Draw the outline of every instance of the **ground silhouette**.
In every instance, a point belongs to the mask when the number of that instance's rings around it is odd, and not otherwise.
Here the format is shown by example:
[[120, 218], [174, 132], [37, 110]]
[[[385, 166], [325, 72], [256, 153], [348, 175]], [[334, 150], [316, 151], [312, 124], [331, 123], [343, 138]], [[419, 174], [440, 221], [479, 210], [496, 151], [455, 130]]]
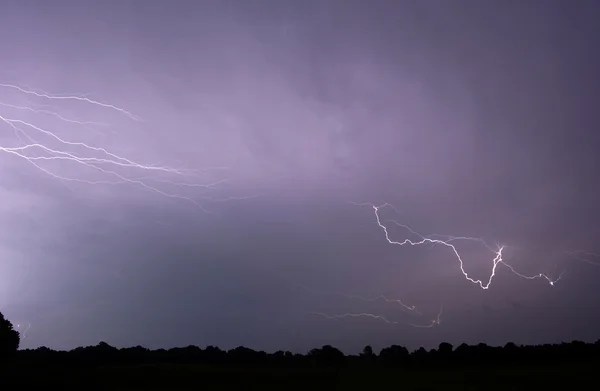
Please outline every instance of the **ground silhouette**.
[[20, 337], [19, 333], [15, 330], [11, 322], [7, 319], [5, 319], [4, 315], [0, 312], [0, 360], [4, 360], [9, 358], [15, 355], [20, 343]]
[[214, 346], [203, 348], [192, 346], [178, 348], [151, 350], [139, 346], [119, 349], [103, 342], [94, 346], [82, 347], [67, 351], [57, 351], [44, 347], [31, 350], [17, 350], [18, 344], [11, 339], [15, 332], [9, 322], [3, 319], [1, 341], [14, 350], [8, 349], [0, 373], [0, 386], [53, 386], [118, 390], [149, 389], [195, 389], [201, 387], [217, 387], [232, 386], [297, 389], [309, 387], [348, 388], [352, 389], [380, 387], [427, 390], [442, 389], [487, 389], [529, 389], [533, 387], [590, 386], [597, 382], [596, 372], [600, 361], [600, 341], [593, 343], [573, 342], [550, 345], [520, 346], [510, 343], [502, 347], [492, 347], [482, 343], [474, 346], [463, 344], [455, 348], [450, 343], [441, 343], [437, 349], [428, 350], [421, 348], [411, 352], [403, 346], [395, 345], [382, 349], [378, 354], [368, 345], [357, 355], [347, 355], [330, 345], [312, 349], [306, 355], [282, 351], [271, 353], [240, 347], [226, 351]]

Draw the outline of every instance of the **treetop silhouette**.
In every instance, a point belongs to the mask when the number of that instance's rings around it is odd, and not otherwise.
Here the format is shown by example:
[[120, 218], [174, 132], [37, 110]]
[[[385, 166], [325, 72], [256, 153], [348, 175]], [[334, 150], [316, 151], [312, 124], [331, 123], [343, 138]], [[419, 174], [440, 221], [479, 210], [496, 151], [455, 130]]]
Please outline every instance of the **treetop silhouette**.
[[530, 346], [519, 345], [509, 342], [503, 347], [495, 347], [480, 343], [476, 345], [461, 344], [455, 348], [450, 343], [444, 342], [440, 343], [437, 349], [428, 350], [422, 347], [412, 352], [403, 346], [395, 345], [384, 348], [377, 354], [371, 346], [365, 346], [361, 353], [356, 355], [346, 355], [338, 349], [330, 345], [312, 349], [303, 355], [286, 351], [279, 351], [272, 353], [257, 351], [241, 346], [228, 350], [224, 350], [210, 345], [203, 349], [197, 346], [152, 350], [139, 346], [124, 348], [116, 348], [103, 341], [94, 346], [79, 347], [69, 351], [56, 351], [43, 346], [35, 349], [19, 350], [20, 335], [13, 327], [12, 323], [0, 313], [0, 357], [4, 359], [13, 357], [17, 362], [46, 365], [66, 365], [70, 367], [93, 366], [112, 366], [158, 363], [178, 364], [199, 363], [209, 366], [228, 367], [310, 368], [373, 367], [431, 367], [440, 366], [445, 368], [454, 366], [463, 367], [467, 364], [471, 367], [534, 362], [541, 364], [556, 362], [570, 362], [596, 360], [600, 359], [600, 341], [593, 343], [585, 343], [578, 341], [567, 343]]
[[12, 324], [0, 311], [0, 359], [4, 359], [15, 355], [19, 347], [20, 341], [20, 337], [19, 332], [14, 329]]

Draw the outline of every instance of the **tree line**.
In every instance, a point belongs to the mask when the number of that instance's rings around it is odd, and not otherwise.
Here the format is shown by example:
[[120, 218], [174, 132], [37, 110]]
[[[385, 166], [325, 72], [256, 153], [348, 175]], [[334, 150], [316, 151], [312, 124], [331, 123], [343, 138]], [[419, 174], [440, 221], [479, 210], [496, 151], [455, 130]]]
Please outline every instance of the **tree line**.
[[217, 347], [209, 346], [203, 349], [196, 346], [151, 350], [140, 346], [124, 348], [116, 348], [104, 342], [94, 346], [81, 347], [68, 351], [57, 351], [44, 347], [16, 351], [12, 357], [16, 360], [32, 363], [57, 363], [78, 366], [99, 365], [152, 364], [202, 364], [214, 366], [275, 367], [300, 367], [311, 366], [334, 367], [351, 365], [372, 366], [435, 366], [439, 364], [448, 365], [479, 365], [511, 364], [522, 362], [551, 363], [578, 360], [595, 360], [600, 358], [600, 340], [594, 344], [575, 341], [569, 343], [538, 345], [532, 346], [509, 343], [502, 347], [494, 347], [481, 343], [477, 345], [462, 344], [455, 348], [450, 343], [441, 343], [437, 349], [428, 350], [421, 348], [411, 352], [403, 346], [394, 345], [382, 349], [377, 355], [369, 345], [359, 355], [346, 355], [335, 347], [328, 345], [313, 349], [305, 354], [294, 353], [287, 351], [278, 351], [274, 353], [253, 350], [242, 346], [228, 350], [223, 350]]
[[462, 344], [456, 347], [446, 342], [440, 344], [437, 349], [428, 350], [420, 348], [411, 352], [403, 346], [395, 345], [384, 348], [378, 353], [367, 345], [359, 355], [346, 355], [335, 347], [328, 345], [312, 349], [304, 355], [287, 351], [279, 351], [272, 353], [257, 351], [242, 346], [228, 350], [223, 350], [217, 347], [209, 346], [203, 349], [196, 346], [151, 350], [140, 346], [124, 348], [117, 348], [103, 342], [93, 346], [81, 347], [68, 351], [58, 351], [43, 347], [19, 350], [19, 334], [0, 312], [0, 358], [35, 364], [82, 366], [141, 364], [202, 364], [212, 366], [276, 367], [309, 367], [378, 366], [430, 367], [440, 365], [490, 365], [525, 362], [548, 363], [583, 360], [587, 361], [600, 359], [600, 340], [595, 343], [586, 343], [578, 341], [557, 344], [531, 345], [519, 345], [508, 343], [502, 347], [494, 347], [481, 343], [477, 345]]

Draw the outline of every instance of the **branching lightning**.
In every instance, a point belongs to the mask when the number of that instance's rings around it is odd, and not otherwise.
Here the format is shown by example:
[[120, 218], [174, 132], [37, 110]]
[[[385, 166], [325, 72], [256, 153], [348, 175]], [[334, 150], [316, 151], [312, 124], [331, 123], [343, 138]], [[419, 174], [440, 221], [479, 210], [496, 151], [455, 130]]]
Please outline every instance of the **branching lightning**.
[[[25, 341], [27, 339], [28, 335], [28, 331], [30, 330], [31, 326], [31, 324], [29, 323], [26, 325], [17, 324], [16, 327], [17, 331], [19, 332], [21, 341]], [[23, 331], [20, 330], [23, 329]]]
[[[108, 124], [94, 121], [84, 121], [67, 117], [60, 112], [4, 102], [0, 102], [0, 107], [9, 110], [12, 115], [4, 114], [0, 110], [0, 121], [16, 136], [15, 145], [0, 145], [0, 151], [26, 161], [43, 173], [63, 182], [78, 182], [90, 185], [115, 185], [124, 184], [133, 185], [165, 197], [188, 201], [207, 211], [196, 199], [219, 201], [252, 198], [254, 197], [229, 197], [222, 199], [217, 199], [201, 194], [192, 198], [177, 192], [171, 192], [159, 187], [160, 184], [172, 186], [176, 188], [186, 187], [210, 190], [227, 180], [223, 179], [204, 184], [191, 182], [189, 178], [196, 178], [200, 170], [177, 168], [167, 166], [143, 164], [100, 147], [81, 142], [70, 141], [37, 122], [27, 120], [20, 116], [15, 118], [15, 113], [28, 113], [39, 119], [43, 116], [52, 117], [59, 124], [74, 126], [89, 131]], [[101, 109], [114, 111], [135, 122], [144, 122], [141, 118], [120, 107], [88, 98], [80, 95], [56, 95], [34, 91], [11, 84], [0, 83], [0, 89], [49, 102], [58, 102], [71, 101], [94, 106]], [[102, 176], [98, 179], [88, 176], [78, 177], [58, 172], [49, 168], [43, 163], [63, 162], [77, 165]], [[174, 181], [147, 175], [131, 175], [136, 171], [143, 173], [168, 175], [188, 180]], [[50, 140], [52, 144], [40, 140], [42, 139]]]
[[566, 252], [566, 254], [570, 256], [574, 259], [583, 262], [596, 266], [600, 266], [600, 253], [595, 253], [587, 251], [581, 250]]
[[[327, 319], [335, 320], [339, 320], [347, 318], [368, 318], [380, 321], [390, 325], [404, 325], [419, 328], [430, 328], [441, 324], [441, 319], [443, 308], [442, 304], [436, 317], [427, 323], [419, 323], [393, 320], [388, 317], [368, 312], [345, 313], [332, 315], [321, 312], [310, 312], [309, 314], [323, 317]], [[346, 294], [338, 292], [322, 291], [313, 289], [299, 284], [295, 284], [299, 287], [311, 293], [321, 295], [330, 295], [358, 301], [365, 303], [373, 303], [380, 301], [391, 304], [398, 305], [402, 312], [415, 316], [422, 317], [423, 313], [418, 311], [414, 305], [408, 305], [398, 299], [392, 299], [382, 295], [372, 298], [366, 298], [361, 296]]]
[[[384, 234], [385, 238], [389, 244], [401, 246], [440, 245], [450, 249], [454, 257], [458, 262], [459, 269], [466, 280], [474, 284], [484, 290], [488, 290], [497, 274], [497, 269], [500, 264], [518, 277], [529, 280], [541, 279], [547, 281], [552, 287], [562, 278], [564, 271], [556, 279], [544, 274], [526, 275], [519, 272], [511, 265], [505, 261], [503, 252], [508, 246], [497, 244], [493, 247], [485, 239], [474, 237], [445, 235], [439, 234], [423, 235], [407, 225], [399, 223], [395, 220], [387, 220], [383, 221], [379, 213], [383, 208], [388, 207], [399, 214], [397, 210], [393, 205], [386, 203], [378, 206], [370, 203], [361, 203], [349, 202], [358, 206], [370, 206], [374, 212], [375, 221]], [[461, 241], [475, 242], [481, 245], [491, 253], [491, 270], [489, 276], [484, 279], [478, 279], [471, 277], [465, 269], [465, 265], [460, 252], [454, 243]], [[336, 320], [351, 318], [368, 318], [378, 320], [391, 325], [407, 325], [420, 328], [430, 328], [440, 325], [443, 308], [443, 304], [436, 318], [425, 324], [393, 320], [386, 316], [368, 312], [345, 313], [339, 314], [328, 314], [321, 312], [314, 312], [310, 313], [329, 319]], [[399, 303], [402, 309], [414, 314], [423, 315], [413, 306], [409, 306], [398, 300], [389, 299], [383, 295], [372, 299], [332, 292], [320, 292], [303, 286], [303, 288], [314, 293], [329, 294], [365, 302], [373, 302], [380, 300], [390, 303], [394, 302]], [[581, 251], [569, 253], [572, 257], [600, 266], [600, 254]], [[413, 238], [409, 237], [401, 240], [392, 240], [388, 227], [390, 223], [407, 231]]]
[[134, 121], [143, 122], [143, 120], [139, 117], [134, 115], [125, 109], [114, 106], [114, 105], [92, 100], [84, 96], [78, 95], [54, 95], [46, 93], [43, 93], [25, 89], [16, 85], [0, 83], [0, 88], [13, 89], [18, 91], [24, 94], [31, 95], [35, 96], [39, 98], [45, 98], [49, 100], [75, 100], [84, 102], [105, 108], [115, 110], [125, 115]]
[[401, 309], [406, 312], [415, 314], [422, 315], [417, 309], [415, 305], [409, 305], [405, 304], [402, 300], [398, 299], [393, 299], [389, 298], [384, 295], [380, 295], [376, 297], [372, 298], [367, 298], [355, 295], [346, 294], [337, 292], [321, 291], [310, 288], [303, 285], [297, 284], [301, 288], [315, 294], [320, 294], [331, 295], [345, 298], [351, 300], [355, 300], [360, 301], [366, 303], [373, 303], [379, 301], [381, 301], [392, 304], [399, 305]]
[[390, 325], [403, 325], [410, 326], [418, 328], [431, 328], [437, 326], [441, 324], [441, 319], [443, 311], [443, 305], [442, 305], [436, 317], [427, 323], [423, 324], [419, 324], [410, 322], [402, 321], [398, 321], [392, 320], [387, 317], [380, 315], [365, 312], [355, 313], [349, 313], [337, 314], [331, 315], [320, 312], [312, 312], [309, 314], [320, 316], [328, 319], [335, 320], [339, 320], [347, 318], [368, 318], [380, 321]]
[[[75, 182], [91, 185], [132, 185], [164, 197], [191, 202], [202, 210], [207, 211], [198, 199], [222, 202], [232, 200], [240, 200], [254, 197], [226, 197], [218, 199], [197, 193], [193, 198], [183, 194], [166, 190], [165, 188], [212, 190], [228, 180], [222, 179], [201, 183], [194, 182], [201, 170], [180, 168], [154, 164], [145, 164], [113, 152], [106, 148], [79, 141], [72, 141], [38, 122], [43, 117], [52, 118], [57, 125], [74, 126], [86, 132], [98, 132], [98, 128], [108, 128], [109, 124], [99, 121], [88, 121], [69, 117], [61, 113], [59, 109], [6, 102], [0, 101], [0, 124], [14, 135], [14, 144], [4, 145], [0, 139], [0, 152], [25, 161], [41, 172], [62, 182]], [[489, 289], [500, 265], [519, 277], [528, 280], [542, 279], [554, 286], [564, 274], [554, 279], [545, 274], [526, 275], [519, 272], [504, 259], [505, 245], [491, 245], [484, 239], [473, 237], [444, 235], [440, 234], [423, 235], [412, 228], [395, 220], [382, 220], [379, 212], [386, 207], [398, 212], [393, 205], [386, 203], [378, 206], [373, 204], [350, 202], [355, 205], [372, 207], [375, 217], [375, 221], [389, 244], [400, 246], [441, 245], [451, 251], [464, 278], [484, 290]], [[74, 102], [118, 113], [133, 122], [144, 123], [142, 118], [121, 107], [91, 99], [87, 96], [70, 94], [58, 95], [26, 89], [16, 85], [0, 83], [0, 89], [49, 103]], [[460, 241], [477, 242], [489, 251], [491, 269], [488, 277], [483, 279], [472, 278], [466, 270], [463, 258], [455, 243]], [[440, 325], [443, 309], [441, 305], [437, 316], [429, 322], [422, 323], [394, 320], [389, 317], [367, 312], [328, 314], [317, 312], [310, 313], [329, 319], [367, 318], [383, 322], [390, 325], [405, 325], [420, 328], [432, 328]], [[396, 306], [411, 317], [424, 316], [414, 305], [407, 304], [401, 300], [381, 295], [370, 298], [336, 292], [319, 291], [298, 285], [311, 293], [332, 295], [366, 303], [384, 302]], [[87, 169], [90, 173], [99, 174], [100, 178], [88, 176], [77, 177], [46, 167], [50, 162], [63, 162]], [[578, 250], [567, 254], [574, 259], [600, 266], [600, 254]], [[389, 230], [389, 223], [403, 229], [411, 236], [401, 240], [392, 240]], [[26, 338], [30, 325], [23, 328], [22, 337]], [[29, 120], [19, 114], [29, 114], [35, 119]], [[179, 179], [165, 179], [157, 174]], [[227, 169], [227, 167], [217, 167], [211, 169]]]
[[[409, 237], [401, 241], [396, 241], [390, 238], [388, 227], [382, 221], [379, 212], [382, 208], [391, 205], [386, 203], [378, 206], [367, 203], [360, 204], [352, 202], [350, 203], [360, 206], [370, 206], [374, 212], [377, 225], [383, 230], [386, 240], [391, 244], [401, 246], [409, 245], [416, 246], [426, 244], [435, 244], [444, 246], [450, 249], [457, 260], [459, 264], [460, 270], [466, 280], [477, 285], [482, 289], [488, 290], [496, 274], [498, 265], [502, 265], [519, 277], [530, 280], [539, 279], [544, 279], [551, 285], [555, 284], [561, 279], [562, 273], [558, 278], [554, 279], [542, 273], [530, 276], [517, 272], [514, 267], [507, 263], [503, 258], [503, 252], [506, 247], [500, 245], [495, 249], [486, 243], [483, 239], [470, 237], [459, 237], [437, 234], [426, 236], [422, 235], [406, 225], [400, 224], [392, 220], [390, 221], [407, 230], [419, 238], [412, 241]], [[465, 269], [463, 260], [457, 248], [452, 242], [461, 240], [466, 241], [475, 241], [483, 244], [493, 255], [491, 262], [492, 266], [491, 271], [488, 278], [484, 280], [471, 278]]]

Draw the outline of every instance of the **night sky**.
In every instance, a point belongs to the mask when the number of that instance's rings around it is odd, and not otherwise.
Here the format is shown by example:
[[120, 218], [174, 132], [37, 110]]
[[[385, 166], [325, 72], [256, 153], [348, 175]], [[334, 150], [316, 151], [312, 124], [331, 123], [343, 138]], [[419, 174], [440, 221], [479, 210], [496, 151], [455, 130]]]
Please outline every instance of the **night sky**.
[[[22, 331], [22, 347], [72, 348], [104, 341], [116, 347], [142, 345], [151, 348], [192, 345], [299, 351], [328, 344], [353, 353], [370, 343], [376, 350], [391, 344], [431, 348], [442, 342], [501, 345], [510, 341], [527, 344], [600, 339], [600, 214], [600, 105], [600, 5], [595, 1], [415, 0], [411, 1], [313, 0], [172, 0], [42, 1], [0, 0], [0, 310]], [[375, 211], [371, 205], [391, 204]]]

